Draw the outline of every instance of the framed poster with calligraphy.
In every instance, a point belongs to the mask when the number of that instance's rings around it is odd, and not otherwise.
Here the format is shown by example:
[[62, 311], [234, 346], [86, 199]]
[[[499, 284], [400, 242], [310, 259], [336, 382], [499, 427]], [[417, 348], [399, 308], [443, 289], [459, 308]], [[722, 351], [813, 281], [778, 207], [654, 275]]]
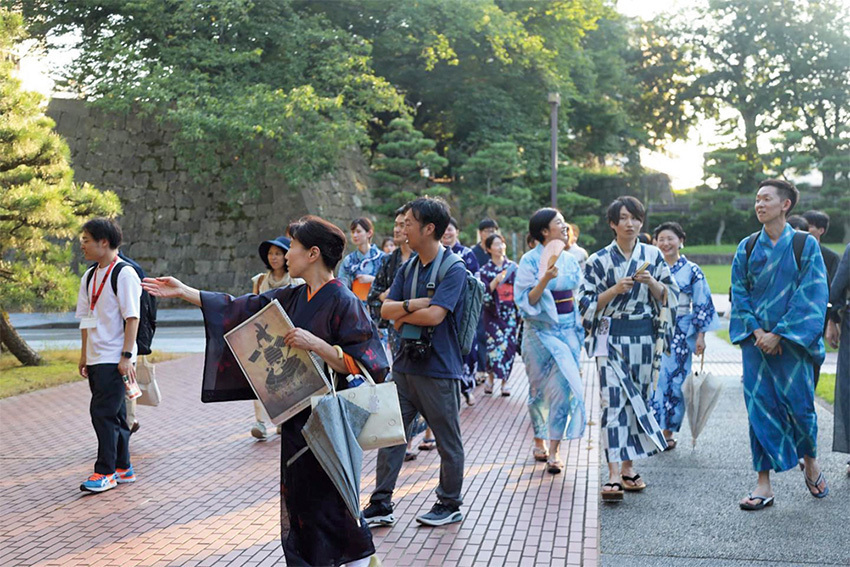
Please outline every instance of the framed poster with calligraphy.
[[328, 380], [323, 369], [323, 363], [314, 353], [286, 346], [283, 337], [293, 326], [290, 319], [278, 301], [274, 300], [249, 319], [225, 334], [225, 339], [252, 388], [275, 425], [282, 423], [309, 406], [311, 397], [322, 395], [330, 391]]

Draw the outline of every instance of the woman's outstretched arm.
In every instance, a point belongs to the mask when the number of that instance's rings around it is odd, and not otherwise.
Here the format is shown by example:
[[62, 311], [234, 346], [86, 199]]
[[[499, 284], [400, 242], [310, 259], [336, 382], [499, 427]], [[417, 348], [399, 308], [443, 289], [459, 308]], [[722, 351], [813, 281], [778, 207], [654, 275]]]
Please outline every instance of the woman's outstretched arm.
[[200, 291], [184, 284], [179, 280], [173, 277], [165, 276], [166, 277], [146, 278], [142, 281], [142, 288], [152, 296], [166, 298], [178, 298], [200, 307], [201, 303]]

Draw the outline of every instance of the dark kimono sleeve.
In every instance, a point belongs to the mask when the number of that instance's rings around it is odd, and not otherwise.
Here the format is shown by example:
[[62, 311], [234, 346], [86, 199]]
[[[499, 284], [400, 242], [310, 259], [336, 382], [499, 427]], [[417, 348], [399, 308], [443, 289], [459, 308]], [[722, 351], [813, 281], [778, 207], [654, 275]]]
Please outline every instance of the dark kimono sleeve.
[[[376, 326], [358, 298], [351, 293], [342, 293], [339, 298], [333, 313], [328, 315], [333, 318], [331, 326], [336, 337], [336, 344], [340, 346], [344, 352], [363, 364], [377, 384], [383, 382], [388, 372], [389, 366], [384, 347], [380, 340]], [[345, 384], [346, 380], [338, 380], [338, 384]]]
[[205, 363], [204, 367], [201, 399], [203, 403], [256, 399], [254, 392], [232, 352], [224, 340], [225, 334], [255, 314], [276, 298], [287, 311], [296, 290], [304, 286], [288, 287], [271, 290], [260, 295], [250, 294], [236, 298], [228, 294], [213, 292], [201, 291], [201, 308], [203, 313], [206, 338]]

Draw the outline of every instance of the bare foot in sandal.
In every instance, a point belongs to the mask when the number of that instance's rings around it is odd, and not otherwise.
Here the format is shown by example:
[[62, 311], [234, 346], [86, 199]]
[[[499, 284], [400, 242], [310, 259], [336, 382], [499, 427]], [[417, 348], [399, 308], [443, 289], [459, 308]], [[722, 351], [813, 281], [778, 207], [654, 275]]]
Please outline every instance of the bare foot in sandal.
[[611, 502], [616, 501], [622, 501], [624, 493], [622, 484], [619, 482], [609, 482], [604, 484], [601, 491], [601, 496], [602, 500]]
[[621, 473], [623, 488], [626, 491], [636, 492], [641, 491], [646, 488], [646, 484], [643, 480], [640, 475], [636, 473], [632, 467], [624, 464]]

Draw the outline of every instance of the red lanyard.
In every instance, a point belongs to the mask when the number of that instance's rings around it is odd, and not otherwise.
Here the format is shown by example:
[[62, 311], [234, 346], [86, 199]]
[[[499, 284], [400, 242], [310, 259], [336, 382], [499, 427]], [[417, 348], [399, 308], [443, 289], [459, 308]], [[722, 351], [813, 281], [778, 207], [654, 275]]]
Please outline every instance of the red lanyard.
[[105, 284], [118, 258], [117, 255], [112, 261], [109, 266], [97, 292], [94, 291], [96, 286], [96, 272], [97, 268], [95, 268], [95, 272], [93, 275], [92, 291], [91, 304], [91, 311], [93, 312], [96, 304], [103, 290]]

